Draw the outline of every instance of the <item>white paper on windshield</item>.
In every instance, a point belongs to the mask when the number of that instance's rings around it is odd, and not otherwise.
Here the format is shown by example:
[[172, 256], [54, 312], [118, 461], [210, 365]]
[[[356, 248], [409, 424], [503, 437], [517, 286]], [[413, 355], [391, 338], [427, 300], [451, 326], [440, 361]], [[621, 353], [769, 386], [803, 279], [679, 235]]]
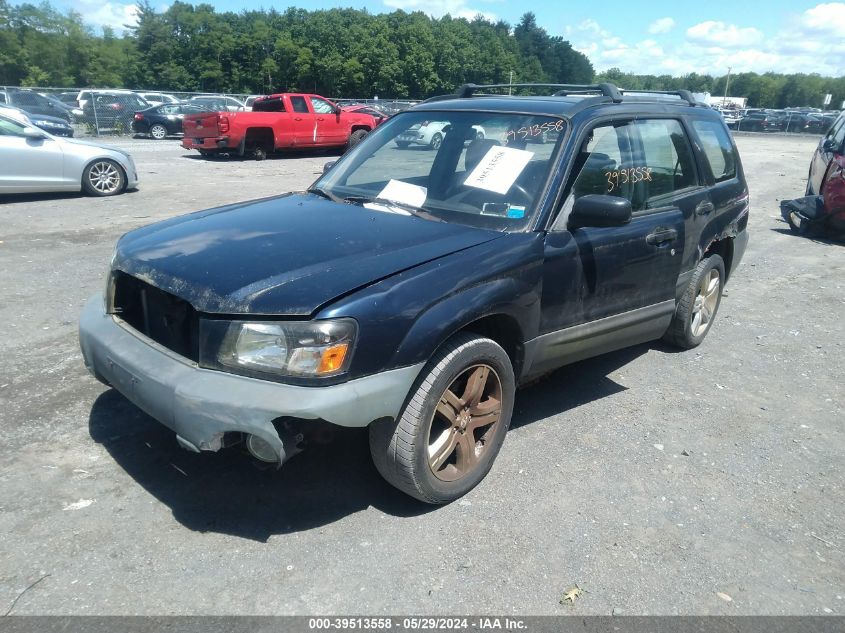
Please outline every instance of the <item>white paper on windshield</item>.
[[502, 194], [507, 193], [533, 156], [534, 152], [501, 146], [493, 146], [485, 155], [463, 183], [468, 186], [487, 190]]
[[[423, 205], [427, 196], [427, 188], [397, 180], [391, 179], [377, 197], [418, 207]], [[385, 206], [378, 203], [368, 203], [364, 205], [367, 208], [383, 211], [397, 212], [397, 210], [392, 208], [385, 208]]]

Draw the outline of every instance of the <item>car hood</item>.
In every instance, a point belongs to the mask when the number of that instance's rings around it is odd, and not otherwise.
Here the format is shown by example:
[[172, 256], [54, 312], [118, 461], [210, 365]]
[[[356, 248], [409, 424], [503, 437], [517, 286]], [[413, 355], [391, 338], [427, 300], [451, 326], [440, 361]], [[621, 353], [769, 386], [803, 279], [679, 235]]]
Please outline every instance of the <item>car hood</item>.
[[60, 139], [62, 143], [93, 148], [100, 150], [108, 150], [129, 157], [129, 153], [121, 148], [115, 146], [82, 140], [73, 138], [63, 138]]
[[218, 208], [159, 223], [128, 233], [118, 242], [113, 267], [188, 301], [199, 311], [207, 313], [308, 316], [335, 299], [410, 268], [500, 237], [502, 233], [373, 210], [350, 204], [335, 203], [312, 194], [291, 194]]

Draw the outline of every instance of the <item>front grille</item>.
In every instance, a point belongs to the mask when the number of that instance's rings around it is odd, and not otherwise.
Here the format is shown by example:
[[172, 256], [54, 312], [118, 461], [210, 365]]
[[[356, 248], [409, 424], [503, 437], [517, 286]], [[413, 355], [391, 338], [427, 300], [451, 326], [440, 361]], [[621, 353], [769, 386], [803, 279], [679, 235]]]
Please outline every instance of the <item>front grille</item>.
[[170, 350], [195, 362], [199, 359], [198, 315], [192, 306], [187, 302], [126, 273], [114, 271], [112, 311], [130, 326]]

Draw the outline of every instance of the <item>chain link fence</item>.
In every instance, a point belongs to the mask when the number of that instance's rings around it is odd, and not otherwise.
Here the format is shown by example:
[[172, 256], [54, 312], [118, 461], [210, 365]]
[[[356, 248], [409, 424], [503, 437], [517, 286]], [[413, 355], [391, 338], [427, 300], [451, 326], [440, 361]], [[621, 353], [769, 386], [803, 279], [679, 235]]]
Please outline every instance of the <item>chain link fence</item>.
[[[155, 106], [189, 104], [216, 111], [239, 111], [250, 110], [254, 100], [262, 95], [252, 95], [240, 93], [218, 93], [150, 90], [139, 90], [44, 87], [0, 87], [0, 104], [21, 108], [33, 121], [43, 122], [51, 118], [60, 119], [70, 126], [65, 134], [78, 137], [123, 136], [134, 134], [133, 124], [136, 112]], [[332, 100], [342, 106], [361, 105], [376, 109], [388, 116], [414, 105], [418, 101], [399, 99], [364, 99], [338, 98]], [[47, 131], [61, 134], [59, 127]]]

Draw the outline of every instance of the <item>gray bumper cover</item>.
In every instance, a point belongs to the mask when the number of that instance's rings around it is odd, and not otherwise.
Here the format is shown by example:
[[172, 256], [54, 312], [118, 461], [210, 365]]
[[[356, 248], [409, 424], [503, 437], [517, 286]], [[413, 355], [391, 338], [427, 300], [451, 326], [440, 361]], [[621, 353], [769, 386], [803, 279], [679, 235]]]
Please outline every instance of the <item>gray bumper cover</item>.
[[118, 319], [105, 313], [102, 295], [96, 295], [87, 302], [80, 317], [79, 338], [85, 365], [94, 376], [106, 381], [141, 409], [177, 433], [183, 444], [202, 450], [219, 450], [224, 432], [238, 431], [255, 435], [269, 443], [284, 461], [284, 446], [271, 422], [283, 416], [305, 419], [322, 419], [341, 426], [362, 427], [376, 419], [397, 416], [407, 395], [423, 364], [393, 370], [331, 386], [305, 387], [275, 383], [202, 368], [129, 328]]

